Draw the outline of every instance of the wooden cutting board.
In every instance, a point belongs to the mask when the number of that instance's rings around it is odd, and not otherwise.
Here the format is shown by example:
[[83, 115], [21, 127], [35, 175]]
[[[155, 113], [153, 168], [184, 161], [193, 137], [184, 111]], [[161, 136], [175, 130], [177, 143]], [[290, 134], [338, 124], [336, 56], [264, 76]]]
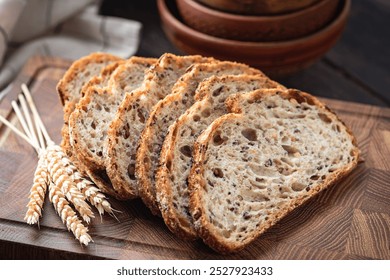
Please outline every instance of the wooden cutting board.
[[[140, 200], [122, 202], [111, 199], [112, 206], [118, 210], [119, 222], [109, 216], [95, 219], [89, 227], [90, 233], [94, 240], [88, 247], [82, 247], [66, 229], [55, 212], [51, 204], [46, 199], [43, 216], [39, 227], [27, 225], [23, 220], [37, 159], [33, 149], [4, 126], [0, 126], [0, 254], [1, 258], [57, 258], [160, 259], [390, 259], [390, 109], [326, 99], [325, 101], [345, 122], [352, 130], [357, 137], [364, 161], [343, 181], [323, 192], [304, 205], [294, 211], [243, 251], [227, 256], [216, 254], [200, 241], [189, 242], [178, 239], [166, 228], [161, 218], [154, 217]], [[10, 101], [16, 99], [22, 82], [26, 83], [31, 90], [44, 122], [55, 141], [59, 144], [62, 121], [62, 108], [55, 89], [57, 83], [69, 65], [69, 62], [57, 59], [34, 57], [28, 63], [17, 79], [10, 93], [0, 104], [0, 113], [12, 122], [17, 122], [11, 111]]]

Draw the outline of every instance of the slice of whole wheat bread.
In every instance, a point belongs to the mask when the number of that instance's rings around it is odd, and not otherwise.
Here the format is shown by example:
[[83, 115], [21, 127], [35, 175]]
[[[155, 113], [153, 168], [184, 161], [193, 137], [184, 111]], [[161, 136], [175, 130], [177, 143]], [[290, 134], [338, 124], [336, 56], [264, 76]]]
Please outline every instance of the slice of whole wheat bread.
[[[72, 146], [71, 139], [72, 136], [70, 122], [71, 114], [68, 120], [68, 124], [69, 125], [63, 127], [63, 133], [66, 131], [66, 135], [62, 134], [62, 147], [66, 152], [68, 156], [82, 174], [89, 177], [101, 191], [112, 196], [117, 197], [117, 195], [110, 186], [109, 181], [92, 173], [87, 161], [82, 156], [77, 148]], [[109, 64], [102, 69], [99, 75], [91, 78], [83, 87], [81, 91], [81, 95], [84, 96], [88, 92], [90, 88], [98, 88], [107, 86], [110, 79], [111, 75], [118, 67], [124, 63], [124, 60], [122, 60]], [[65, 127], [68, 129], [64, 130]]]
[[[77, 103], [82, 96], [83, 89], [88, 87], [93, 84], [97, 84], [110, 75], [110, 74], [118, 65], [123, 60], [118, 57], [104, 53], [92, 53], [73, 62], [57, 85], [57, 91], [63, 105], [64, 123], [61, 132], [62, 137], [61, 146], [71, 160], [76, 166], [80, 172], [85, 173], [82, 164], [78, 162], [77, 157], [73, 154], [73, 150], [69, 140], [69, 116], [74, 110]], [[109, 65], [108, 69], [104, 69]], [[95, 77], [100, 75], [100, 78]]]
[[115, 191], [115, 197], [119, 199], [127, 199], [128, 197], [125, 190], [113, 189], [110, 181], [106, 173], [105, 162], [107, 143], [106, 139], [109, 126], [115, 115], [118, 107], [123, 99], [125, 93], [140, 87], [144, 79], [144, 73], [150, 66], [156, 62], [156, 59], [143, 58], [139, 57], [132, 57], [124, 63], [116, 68], [105, 83], [95, 84], [90, 85], [86, 90], [84, 97], [82, 97], [77, 105], [75, 110], [71, 115], [69, 121], [71, 144], [77, 153], [78, 159], [83, 163], [90, 178], [102, 189], [109, 189]]
[[247, 74], [251, 75], [262, 74], [259, 70], [251, 68], [247, 65], [231, 62], [213, 62], [205, 63], [193, 64], [181, 78], [176, 83], [173, 88], [171, 93], [157, 103], [152, 109], [141, 136], [136, 157], [136, 176], [139, 181], [139, 194], [143, 201], [149, 208], [153, 214], [160, 215], [160, 211], [156, 200], [155, 181], [155, 175], [159, 162], [161, 148], [167, 132], [170, 125], [192, 105], [195, 101], [195, 92], [200, 82], [212, 76]]
[[109, 64], [121, 60], [121, 58], [110, 54], [97, 52], [83, 57], [73, 62], [57, 85], [57, 91], [63, 106], [70, 102], [75, 101], [74, 106], [81, 97], [81, 91], [83, 87], [89, 80], [95, 76], [99, 75], [102, 69]]
[[197, 140], [194, 153], [194, 160], [189, 181], [190, 199], [190, 209], [197, 233], [208, 245], [218, 252], [227, 253], [239, 250], [248, 245], [266, 230], [294, 209], [322, 190], [330, 186], [353, 170], [358, 161], [359, 153], [354, 136], [337, 117], [324, 105], [311, 95], [295, 90], [258, 90], [244, 95], [236, 95], [226, 103], [230, 110], [241, 113], [224, 115], [213, 122]]
[[214, 59], [197, 56], [176, 56], [172, 54], [164, 54], [146, 73], [143, 85], [138, 89], [126, 94], [110, 127], [108, 133], [108, 142], [106, 168], [109, 177], [115, 189], [126, 190], [130, 198], [138, 196], [138, 184], [135, 176], [136, 152], [141, 134], [149, 115], [150, 111], [156, 103], [170, 93], [174, 84], [190, 65], [200, 62], [214, 61]]
[[244, 75], [227, 75], [229, 76], [212, 77], [202, 82], [199, 86], [196, 95], [204, 98], [190, 107], [169, 129], [162, 148], [160, 159], [160, 166], [157, 172], [156, 191], [156, 195], [163, 218], [169, 229], [177, 235], [183, 238], [190, 239], [195, 239], [197, 235], [194, 228], [188, 207], [189, 196], [187, 186], [187, 182], [192, 162], [192, 155], [193, 145], [196, 139], [201, 133], [212, 121], [228, 112], [224, 103], [227, 97], [238, 92], [246, 92], [261, 88], [283, 88], [282, 86], [261, 75], [254, 76]]

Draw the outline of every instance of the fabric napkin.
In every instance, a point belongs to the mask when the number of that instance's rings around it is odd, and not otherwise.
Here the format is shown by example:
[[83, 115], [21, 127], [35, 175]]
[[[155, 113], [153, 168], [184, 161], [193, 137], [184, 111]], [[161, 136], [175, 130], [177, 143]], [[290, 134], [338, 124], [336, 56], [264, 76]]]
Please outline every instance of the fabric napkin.
[[124, 58], [128, 58], [136, 52], [139, 45], [141, 26], [139, 22], [121, 18], [103, 16], [98, 14], [99, 1], [92, 0], [0, 0], [0, 91], [7, 87], [30, 57], [34, 55], [54, 56], [74, 60], [93, 52], [99, 51], [111, 53]]

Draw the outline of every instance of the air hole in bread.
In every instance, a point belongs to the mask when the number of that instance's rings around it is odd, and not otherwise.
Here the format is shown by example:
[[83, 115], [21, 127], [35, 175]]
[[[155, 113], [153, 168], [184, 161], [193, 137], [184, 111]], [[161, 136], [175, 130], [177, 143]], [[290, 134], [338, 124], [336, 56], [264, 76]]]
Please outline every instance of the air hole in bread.
[[219, 96], [223, 88], [223, 86], [220, 87], [213, 91], [212, 96], [216, 97]]
[[223, 178], [224, 176], [224, 175], [223, 171], [219, 168], [214, 168], [213, 171], [213, 175], [218, 178]]
[[[248, 227], [241, 227], [239, 230], [239, 232], [245, 232], [247, 228]], [[248, 219], [251, 217], [247, 218]], [[244, 219], [245, 219], [245, 218], [244, 217]]]
[[318, 180], [320, 177], [318, 175], [314, 175], [309, 178], [312, 180]]
[[[96, 109], [100, 111], [101, 109], [102, 111], [102, 108], [100, 104], [96, 104]], [[87, 112], [87, 108], [85, 111]]]
[[321, 120], [326, 123], [331, 123], [332, 121], [326, 114], [322, 113], [319, 112], [318, 115]]
[[192, 156], [192, 148], [190, 146], [186, 145], [184, 147], [183, 145], [180, 149], [180, 152], [185, 156], [191, 158]]
[[241, 133], [244, 137], [250, 141], [256, 141], [257, 139], [257, 135], [255, 130], [250, 128], [249, 128], [242, 130]]
[[90, 125], [92, 129], [96, 129], [96, 125], [94, 121], [92, 121], [91, 125]]
[[340, 127], [337, 123], [336, 125], [333, 125], [332, 128], [333, 130], [340, 133], [341, 131]]
[[213, 142], [215, 146], [218, 146], [224, 143], [224, 141], [221, 137], [220, 132], [218, 134], [218, 132], [214, 135], [213, 140]]
[[104, 156], [103, 155], [102, 151], [97, 151], [96, 155], [100, 157]]
[[210, 109], [206, 108], [208, 109], [203, 110], [201, 114], [202, 114], [202, 116], [206, 118], [210, 116], [211, 114]]
[[337, 168], [335, 167], [330, 167], [328, 170], [328, 172], [333, 172], [337, 170]]
[[170, 172], [172, 168], [172, 160], [170, 159], [168, 159], [165, 164], [166, 167]]
[[[243, 214], [244, 221], [245, 220], [247, 220], [251, 218], [252, 216], [249, 212], [245, 211]], [[246, 229], [247, 228], [243, 229], [246, 230]]]
[[146, 120], [144, 115], [143, 114], [143, 113], [140, 108], [139, 110], [138, 108], [137, 113], [138, 117], [140, 122], [143, 123], [145, 123]]
[[131, 180], [135, 180], [136, 179], [135, 176], [135, 164], [132, 163], [128, 165], [128, 173], [129, 177]]
[[200, 120], [200, 116], [198, 115], [194, 115], [193, 118], [194, 122], [198, 122]]
[[292, 190], [297, 192], [301, 191], [306, 188], [306, 185], [303, 184], [298, 182], [294, 182], [293, 184], [292, 182]]
[[124, 139], [128, 139], [130, 136], [130, 128], [128, 124], [127, 124], [123, 130], [122, 133], [122, 135]]

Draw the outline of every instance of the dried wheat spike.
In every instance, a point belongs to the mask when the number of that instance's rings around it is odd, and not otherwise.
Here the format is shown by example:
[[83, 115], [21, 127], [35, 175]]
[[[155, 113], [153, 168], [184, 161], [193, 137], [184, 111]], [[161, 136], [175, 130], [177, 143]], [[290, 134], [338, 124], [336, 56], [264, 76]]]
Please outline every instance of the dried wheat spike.
[[86, 197], [81, 193], [76, 184], [68, 174], [63, 160], [66, 156], [58, 145], [50, 145], [47, 149], [46, 160], [48, 168], [49, 173], [54, 184], [61, 189], [68, 201], [72, 203], [77, 211], [79, 212], [82, 219], [88, 223], [90, 222], [90, 218], [94, 218], [94, 214], [89, 206], [85, 201]]
[[113, 210], [105, 195], [102, 193], [100, 191], [91, 181], [84, 177], [82, 175], [73, 164], [67, 157], [63, 157], [62, 160], [68, 174], [73, 180], [78, 188], [88, 200], [98, 211], [101, 216], [106, 212], [113, 215]]
[[43, 204], [45, 196], [49, 182], [49, 175], [47, 169], [47, 165], [42, 154], [39, 159], [37, 167], [34, 174], [34, 179], [32, 187], [30, 191], [29, 200], [27, 207], [28, 209], [24, 219], [28, 224], [34, 224], [38, 223], [39, 219], [42, 215]]
[[56, 186], [52, 181], [49, 187], [49, 198], [58, 214], [61, 218], [63, 223], [66, 225], [67, 229], [73, 233], [77, 240], [84, 245], [88, 245], [89, 242], [93, 241], [91, 237], [88, 233], [88, 228], [84, 226], [80, 220], [77, 216], [76, 212], [70, 207], [68, 202], [60, 187]]
[[112, 215], [113, 215], [113, 210], [105, 195], [96, 187], [94, 185], [92, 182], [85, 178], [76, 170], [71, 175], [73, 179], [76, 183], [78, 188], [84, 195], [92, 205], [96, 208], [100, 215], [103, 215], [105, 211], [106, 212]]

